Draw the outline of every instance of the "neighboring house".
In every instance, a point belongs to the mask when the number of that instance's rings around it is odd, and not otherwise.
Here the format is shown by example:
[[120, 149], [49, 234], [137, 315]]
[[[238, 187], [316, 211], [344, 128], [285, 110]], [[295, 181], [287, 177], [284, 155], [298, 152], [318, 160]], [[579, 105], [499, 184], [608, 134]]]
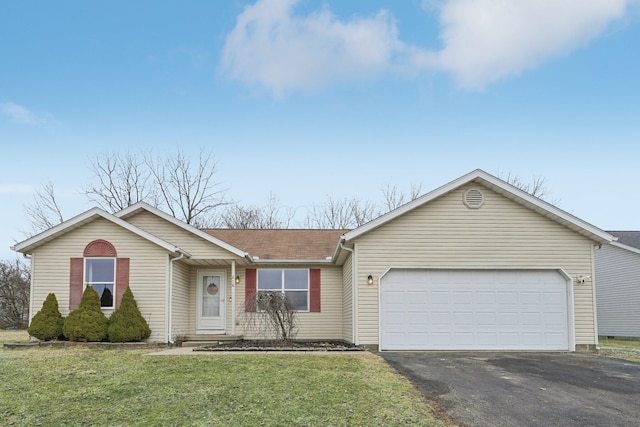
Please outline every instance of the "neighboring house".
[[246, 299], [263, 290], [283, 290], [299, 309], [299, 339], [341, 340], [382, 349], [426, 349], [459, 350], [494, 349], [535, 350], [572, 350], [597, 344], [593, 255], [596, 247], [614, 240], [609, 234], [481, 170], [476, 170], [353, 230], [199, 230], [141, 202], [112, 215], [96, 207], [14, 246], [15, 251], [31, 255], [33, 280], [30, 313], [33, 317], [50, 291], [56, 293], [63, 316], [78, 305], [84, 286], [93, 285], [103, 297], [104, 311], [108, 314], [117, 306], [126, 287], [130, 286], [152, 330], [151, 341], [170, 342], [178, 335], [219, 334], [253, 336], [242, 320]]
[[596, 287], [597, 299], [598, 332], [600, 336], [640, 338], [640, 231], [612, 231], [608, 232], [619, 239], [596, 251], [595, 263], [598, 286]]

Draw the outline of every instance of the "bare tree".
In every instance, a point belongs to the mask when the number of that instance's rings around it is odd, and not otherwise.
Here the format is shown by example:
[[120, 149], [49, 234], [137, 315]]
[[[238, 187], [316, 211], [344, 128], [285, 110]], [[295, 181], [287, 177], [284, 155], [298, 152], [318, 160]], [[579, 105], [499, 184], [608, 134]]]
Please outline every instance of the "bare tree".
[[289, 228], [290, 223], [296, 212], [289, 208], [285, 208], [281, 206], [278, 197], [270, 192], [268, 204], [264, 206], [252, 206], [244, 207], [238, 204], [234, 204], [228, 207], [221, 215], [219, 221], [213, 221], [214, 227], [219, 227], [237, 229], [284, 229]]
[[376, 216], [376, 211], [375, 207], [371, 202], [365, 201], [364, 202], [356, 198], [350, 198], [336, 199], [328, 195], [326, 201], [322, 204], [317, 205], [313, 204], [305, 220], [305, 225], [310, 228], [325, 229], [347, 229], [356, 227], [369, 221]]
[[24, 211], [30, 225], [30, 230], [22, 232], [26, 235], [30, 237], [63, 222], [63, 216], [55, 195], [54, 183], [50, 182], [42, 184], [40, 189], [36, 190], [34, 195], [32, 201], [24, 205]]
[[245, 309], [241, 314], [245, 328], [263, 339], [274, 339], [284, 343], [290, 342], [295, 338], [298, 329], [297, 312], [287, 296], [283, 292], [275, 291], [263, 291], [248, 296]]
[[171, 215], [192, 225], [198, 225], [198, 221], [203, 220], [217, 208], [229, 204], [225, 199], [226, 189], [221, 188], [221, 184], [215, 181], [216, 164], [212, 159], [212, 155], [201, 149], [197, 163], [193, 163], [182, 151], [178, 151], [174, 156], [164, 159], [157, 157], [147, 156], [146, 162], [153, 176], [155, 185], [159, 192], [162, 206], [168, 209]]
[[398, 189], [397, 185], [392, 186], [388, 185], [380, 189], [383, 195], [382, 212], [380, 213], [385, 213], [395, 209], [408, 202], [416, 199], [420, 196], [422, 189], [422, 184], [411, 184], [410, 190], [408, 195]]
[[534, 176], [530, 182], [525, 181], [517, 175], [514, 175], [510, 172], [506, 174], [498, 171], [497, 177], [503, 180], [517, 188], [530, 194], [533, 196], [546, 201], [554, 205], [558, 205], [561, 200], [557, 198], [549, 199], [550, 193], [547, 188], [546, 178], [537, 176]]
[[84, 188], [84, 194], [92, 201], [97, 203], [100, 207], [113, 213], [123, 209], [140, 201], [145, 201], [150, 204], [157, 207], [159, 203], [158, 190], [154, 185], [152, 173], [147, 166], [144, 159], [128, 151], [122, 154], [113, 152], [98, 154], [90, 163], [89, 167], [98, 183], [89, 185]]
[[26, 328], [28, 324], [30, 288], [30, 267], [18, 258], [14, 262], [6, 261], [0, 261], [0, 328]]

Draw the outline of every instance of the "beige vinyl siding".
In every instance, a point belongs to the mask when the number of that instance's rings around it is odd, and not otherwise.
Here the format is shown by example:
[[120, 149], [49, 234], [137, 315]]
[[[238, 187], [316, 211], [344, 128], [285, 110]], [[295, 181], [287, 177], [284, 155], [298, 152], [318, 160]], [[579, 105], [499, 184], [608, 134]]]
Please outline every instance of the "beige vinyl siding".
[[[296, 339], [318, 340], [322, 339], [343, 340], [343, 272], [340, 266], [273, 266], [263, 268], [321, 268], [321, 311], [316, 313], [306, 312], [298, 313], [299, 330]], [[238, 334], [242, 333], [247, 339], [262, 338], [244, 327], [245, 272], [244, 268], [237, 271], [241, 278], [241, 283], [237, 287], [236, 294], [238, 319], [241, 325], [237, 327]], [[230, 330], [230, 323], [226, 329]]]
[[[355, 243], [357, 264], [358, 320], [358, 344], [378, 344], [378, 294], [379, 278], [389, 267], [518, 268], [562, 268], [571, 276], [592, 274], [591, 249], [593, 242], [547, 218], [495, 192], [472, 183], [464, 186], [409, 212], [358, 238]], [[595, 339], [592, 282], [574, 285], [576, 344], [595, 344]], [[479, 209], [468, 209], [462, 202], [464, 192], [470, 188], [479, 188], [485, 194], [485, 204]], [[376, 278], [373, 286], [366, 285], [366, 278], [370, 273]]]
[[343, 320], [342, 322], [343, 326], [342, 331], [343, 339], [349, 342], [353, 342], [353, 305], [352, 307], [353, 299], [353, 289], [352, 285], [353, 278], [352, 274], [353, 272], [352, 255], [349, 255], [343, 265], [343, 281], [342, 296], [343, 300], [342, 313]]
[[[96, 239], [104, 239], [113, 244], [117, 252], [117, 257], [130, 258], [130, 271], [129, 284], [142, 314], [148, 321], [152, 330], [151, 341], [166, 341], [165, 327], [168, 267], [168, 254], [166, 250], [104, 219], [99, 218], [38, 247], [34, 252], [33, 265], [34, 279], [33, 314], [39, 310], [48, 293], [55, 292], [61, 313], [66, 317], [69, 312], [69, 279], [70, 257], [83, 257], [83, 251], [87, 244]], [[105, 314], [109, 316], [113, 310], [105, 310]]]
[[640, 254], [611, 245], [607, 245], [596, 251], [595, 258], [597, 281], [597, 312], [599, 335], [604, 336], [633, 337], [640, 338]]
[[237, 256], [204, 239], [193, 234], [188, 231], [169, 222], [147, 211], [143, 211], [127, 219], [128, 222], [176, 246], [189, 253], [193, 259], [238, 259]]
[[190, 301], [190, 295], [192, 286], [190, 280], [190, 266], [180, 261], [175, 261], [173, 267], [173, 281], [172, 304], [172, 325], [171, 336], [174, 341], [176, 336], [184, 336], [190, 334], [190, 326], [189, 317], [191, 310]]

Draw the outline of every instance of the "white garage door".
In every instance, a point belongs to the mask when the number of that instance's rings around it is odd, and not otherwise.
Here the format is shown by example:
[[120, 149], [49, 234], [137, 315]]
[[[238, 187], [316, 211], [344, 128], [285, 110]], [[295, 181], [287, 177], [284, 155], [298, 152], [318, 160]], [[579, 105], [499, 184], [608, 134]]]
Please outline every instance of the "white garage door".
[[380, 281], [380, 349], [388, 350], [569, 350], [571, 345], [570, 335], [567, 280], [556, 270], [530, 270], [524, 271], [502, 270], [446, 270], [400, 269], [389, 271]]

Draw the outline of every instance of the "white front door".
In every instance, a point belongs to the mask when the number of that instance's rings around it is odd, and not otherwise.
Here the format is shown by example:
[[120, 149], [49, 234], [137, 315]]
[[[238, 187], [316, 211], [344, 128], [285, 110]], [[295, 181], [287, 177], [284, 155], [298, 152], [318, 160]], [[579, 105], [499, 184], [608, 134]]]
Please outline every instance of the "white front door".
[[226, 279], [226, 273], [223, 271], [209, 270], [198, 270], [197, 279], [197, 298], [196, 302], [197, 306], [197, 333], [225, 333], [225, 323]]

